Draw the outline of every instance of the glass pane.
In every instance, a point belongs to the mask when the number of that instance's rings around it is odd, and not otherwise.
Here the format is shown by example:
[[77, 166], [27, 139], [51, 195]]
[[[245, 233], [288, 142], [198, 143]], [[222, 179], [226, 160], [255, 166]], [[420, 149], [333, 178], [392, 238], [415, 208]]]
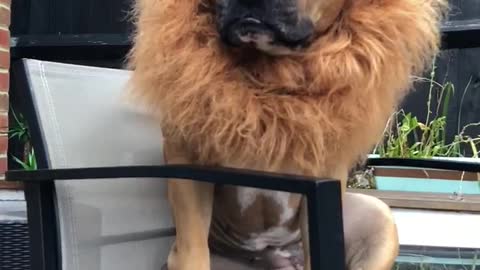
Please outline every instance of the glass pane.
[[452, 247], [448, 248], [442, 247], [418, 246], [401, 246], [399, 256], [397, 257], [396, 264], [392, 270], [471, 270], [480, 269], [480, 264], [479, 257], [480, 249], [460, 248]]

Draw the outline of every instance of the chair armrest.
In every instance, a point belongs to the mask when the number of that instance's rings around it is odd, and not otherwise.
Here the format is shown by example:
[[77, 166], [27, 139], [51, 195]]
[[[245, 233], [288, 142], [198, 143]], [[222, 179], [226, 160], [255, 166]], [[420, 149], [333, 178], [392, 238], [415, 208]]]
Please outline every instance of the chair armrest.
[[62, 169], [43, 169], [32, 171], [6, 171], [6, 181], [22, 181], [28, 183], [51, 183], [55, 180], [105, 179], [110, 178], [156, 178], [163, 179], [167, 178], [186, 179], [225, 185], [234, 185], [304, 194], [307, 200], [308, 208], [308, 217], [309, 237], [312, 269], [344, 269], [345, 263], [343, 224], [341, 193], [341, 186], [339, 181], [333, 180], [326, 180], [296, 175], [276, 174], [249, 170], [217, 167], [208, 167], [189, 165], [166, 165], [162, 166], [134, 166]]
[[448, 160], [432, 159], [421, 159], [399, 158], [368, 158], [366, 166], [388, 166], [409, 167], [426, 168], [435, 169], [452, 170], [470, 172], [480, 172], [480, 159], [476, 162]]
[[325, 187], [338, 185], [337, 180], [323, 180], [311, 177], [263, 172], [250, 170], [219, 167], [211, 167], [191, 165], [162, 165], [158, 166], [135, 166], [101, 167], [71, 168], [58, 169], [20, 170], [12, 170], [6, 172], [6, 181], [34, 182], [47, 182], [55, 180], [62, 180], [66, 181], [71, 180], [106, 179], [117, 178], [158, 178], [163, 181], [166, 178], [172, 178], [192, 180], [223, 185], [230, 185], [251, 187], [305, 194], [311, 189], [318, 185]]

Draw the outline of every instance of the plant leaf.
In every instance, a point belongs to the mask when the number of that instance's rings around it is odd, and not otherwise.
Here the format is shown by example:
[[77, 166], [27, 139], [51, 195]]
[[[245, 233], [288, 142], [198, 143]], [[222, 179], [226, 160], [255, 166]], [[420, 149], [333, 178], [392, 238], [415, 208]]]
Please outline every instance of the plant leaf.
[[14, 156], [12, 156], [15, 161], [22, 166], [23, 169], [28, 170], [29, 168], [28, 164], [27, 164], [21, 160]]

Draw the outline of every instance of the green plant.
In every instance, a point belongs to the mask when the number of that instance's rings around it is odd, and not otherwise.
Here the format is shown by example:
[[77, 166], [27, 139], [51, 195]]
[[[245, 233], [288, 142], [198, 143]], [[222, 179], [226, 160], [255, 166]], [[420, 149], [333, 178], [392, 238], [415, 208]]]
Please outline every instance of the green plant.
[[23, 161], [14, 156], [13, 157], [16, 162], [21, 165], [24, 170], [37, 170], [37, 164], [34, 150], [32, 148], [31, 150], [25, 158], [25, 161]]
[[22, 114], [17, 115], [13, 109], [14, 108], [11, 108], [11, 112], [14, 119], [14, 121], [11, 125], [8, 134], [9, 132], [9, 137], [10, 139], [15, 138], [19, 140], [19, 142], [23, 143], [27, 143], [30, 139], [30, 135], [28, 127], [24, 118]]
[[22, 114], [16, 114], [12, 107], [10, 110], [14, 120], [11, 124], [8, 133], [10, 139], [17, 139], [19, 143], [23, 146], [23, 158], [21, 159], [15, 156], [11, 156], [23, 169], [28, 170], [37, 170], [37, 165], [36, 158], [34, 150], [31, 146], [31, 137], [28, 126], [25, 119]]
[[[478, 158], [480, 153], [480, 136], [474, 137], [466, 135], [467, 129], [473, 126], [480, 126], [480, 123], [471, 123], [466, 125], [456, 134], [451, 142], [447, 142], [446, 133], [448, 111], [450, 100], [455, 91], [454, 85], [450, 82], [440, 84], [434, 80], [435, 72], [435, 68], [433, 66], [430, 79], [419, 78], [430, 83], [429, 94], [427, 102], [427, 110], [426, 121], [423, 123], [419, 121], [417, 117], [402, 110], [395, 112], [390, 118], [384, 133], [384, 138], [375, 148], [373, 152], [381, 157], [418, 158], [445, 157], [464, 157], [466, 152], [462, 150], [468, 147], [471, 152], [471, 157]], [[433, 102], [436, 95], [437, 107], [433, 110], [432, 100]], [[468, 90], [469, 83], [464, 91]]]

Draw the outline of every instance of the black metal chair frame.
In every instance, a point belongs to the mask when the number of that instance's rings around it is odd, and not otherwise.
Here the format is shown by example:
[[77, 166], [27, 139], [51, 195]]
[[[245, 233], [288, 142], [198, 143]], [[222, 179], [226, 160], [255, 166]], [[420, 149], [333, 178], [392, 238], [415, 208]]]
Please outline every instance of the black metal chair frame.
[[147, 178], [158, 177], [159, 181], [166, 178], [187, 179], [223, 185], [233, 185], [299, 193], [306, 196], [308, 204], [310, 242], [312, 254], [312, 268], [317, 269], [328, 269], [337, 270], [344, 269], [345, 260], [344, 251], [342, 210], [339, 181], [333, 180], [324, 180], [292, 175], [283, 175], [227, 168], [219, 168], [183, 165], [147, 166], [57, 169], [49, 168], [44, 141], [31, 94], [23, 61], [15, 61], [12, 66], [12, 87], [14, 94], [22, 97], [20, 105], [29, 125], [34, 149], [37, 157], [38, 170], [34, 171], [15, 170], [6, 172], [7, 181], [24, 181], [31, 246], [31, 261], [32, 269], [39, 270], [51, 270], [60, 269], [61, 263], [61, 257], [59, 247], [59, 233], [57, 229], [57, 219], [54, 181], [64, 180], [128, 178]]

